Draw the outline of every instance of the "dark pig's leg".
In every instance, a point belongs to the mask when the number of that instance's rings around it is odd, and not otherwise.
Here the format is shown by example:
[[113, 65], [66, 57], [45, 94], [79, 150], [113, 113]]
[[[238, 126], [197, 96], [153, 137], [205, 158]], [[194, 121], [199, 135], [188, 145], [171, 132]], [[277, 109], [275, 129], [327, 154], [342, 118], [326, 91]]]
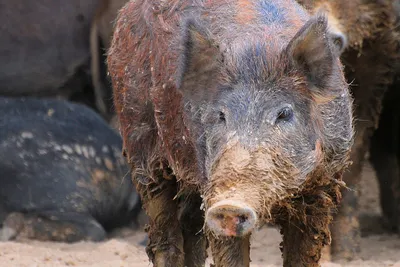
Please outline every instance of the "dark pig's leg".
[[184, 267], [183, 237], [179, 222], [178, 223], [177, 203], [174, 199], [177, 192], [177, 185], [175, 181], [167, 180], [161, 178], [158, 184], [154, 183], [147, 185], [137, 184], [137, 190], [141, 196], [144, 208], [149, 218], [149, 224], [146, 230], [149, 236], [149, 242], [146, 249], [148, 255], [155, 267]]
[[1, 239], [6, 240], [17, 238], [21, 238], [34, 239], [44, 241], [71, 242], [75, 242], [83, 240], [92, 241], [103, 241], [106, 237], [106, 233], [102, 226], [93, 218], [89, 215], [70, 212], [49, 211], [32, 214], [10, 213], [4, 222], [1, 235]]
[[[358, 198], [359, 198], [359, 185], [362, 173], [362, 169], [365, 159], [365, 155], [368, 149], [373, 132], [378, 125], [383, 97], [388, 87], [393, 81], [392, 65], [398, 61], [397, 57], [398, 53], [398, 45], [392, 35], [388, 33], [378, 37], [374, 40], [366, 41], [363, 44], [363, 49], [362, 53], [355, 49], [351, 49], [343, 54], [342, 59], [346, 64], [346, 77], [348, 81], [354, 81], [353, 83], [357, 85], [351, 87], [354, 98], [355, 118], [355, 138], [350, 159], [353, 163], [349, 170], [345, 172], [343, 179], [349, 189], [342, 190], [343, 197], [332, 227], [332, 242], [331, 251], [333, 260], [346, 259], [350, 260], [356, 257], [360, 249], [360, 236]], [[366, 68], [372, 61], [375, 66], [372, 68]]]
[[202, 201], [201, 197], [198, 195], [190, 196], [182, 201], [182, 206], [180, 210], [180, 220], [183, 233], [184, 241], [185, 263], [185, 267], [204, 267], [207, 256], [207, 240], [202, 230], [204, 223], [204, 212], [200, 209]]
[[209, 236], [210, 245], [212, 253], [214, 263], [214, 267], [250, 267], [250, 236], [240, 238], [236, 237], [216, 237], [211, 233], [207, 236]]
[[383, 104], [383, 109], [381, 114], [378, 128], [375, 132], [371, 140], [370, 153], [370, 159], [376, 173], [380, 188], [380, 199], [385, 226], [387, 230], [396, 232], [400, 230], [400, 176], [399, 168], [400, 144], [399, 140], [400, 134], [400, 107], [397, 105], [400, 98], [399, 85], [400, 87], [400, 81], [398, 78], [391, 88], [390, 88], [385, 96]]

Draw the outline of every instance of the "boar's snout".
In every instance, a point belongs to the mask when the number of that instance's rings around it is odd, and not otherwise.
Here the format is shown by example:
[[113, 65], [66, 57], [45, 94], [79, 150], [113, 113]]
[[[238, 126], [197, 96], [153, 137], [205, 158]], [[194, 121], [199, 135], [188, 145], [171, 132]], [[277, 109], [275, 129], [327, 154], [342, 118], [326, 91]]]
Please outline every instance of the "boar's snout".
[[237, 201], [233, 201], [226, 200], [215, 203], [206, 213], [206, 222], [209, 229], [219, 236], [235, 236], [237, 237], [244, 236], [252, 232], [252, 231], [256, 226], [257, 220], [257, 216], [255, 211], [250, 207], [244, 203]]

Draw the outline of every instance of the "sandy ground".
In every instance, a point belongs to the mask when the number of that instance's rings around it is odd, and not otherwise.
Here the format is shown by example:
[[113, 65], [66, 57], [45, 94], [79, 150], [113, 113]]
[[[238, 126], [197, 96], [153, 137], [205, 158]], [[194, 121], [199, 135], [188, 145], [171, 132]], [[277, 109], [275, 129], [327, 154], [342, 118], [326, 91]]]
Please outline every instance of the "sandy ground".
[[[0, 243], [0, 267], [9, 267], [13, 266], [24, 267], [80, 266], [85, 267], [93, 266], [102, 267], [144, 267], [151, 266], [144, 251], [144, 247], [139, 244], [146, 238], [143, 232], [135, 232], [125, 229], [118, 231], [117, 235], [105, 242], [97, 243], [80, 242], [72, 245], [57, 243], [51, 243], [31, 241], [22, 243], [12, 242]], [[370, 266], [383, 267], [387, 266], [400, 267], [400, 240], [397, 236], [384, 234], [379, 225], [378, 217], [380, 212], [379, 207], [377, 186], [373, 172], [368, 164], [364, 169], [365, 177], [362, 187], [362, 211], [364, 216], [363, 224], [366, 229], [362, 242], [362, 248], [361, 259], [348, 263], [333, 263], [327, 262], [323, 263], [323, 267], [335, 267], [346, 266], [350, 267], [361, 266]], [[265, 267], [282, 266], [282, 262], [279, 249], [280, 236], [277, 230], [273, 228], [264, 228], [254, 235], [252, 243], [252, 267]]]

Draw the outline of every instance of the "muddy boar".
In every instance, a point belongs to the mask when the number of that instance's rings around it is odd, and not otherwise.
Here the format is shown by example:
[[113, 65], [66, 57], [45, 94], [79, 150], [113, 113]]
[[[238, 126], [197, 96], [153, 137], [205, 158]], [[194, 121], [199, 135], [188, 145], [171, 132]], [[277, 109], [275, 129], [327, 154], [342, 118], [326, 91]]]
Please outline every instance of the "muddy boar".
[[93, 93], [90, 76], [90, 48], [89, 39], [91, 23], [96, 9], [102, 0], [78, 0], [66, 1], [60, 0], [54, 1], [48, 0], [30, 1], [17, 0], [13, 1], [1, 1], [0, 6], [0, 82], [1, 86], [0, 95], [5, 96], [35, 96], [58, 97], [86, 103], [94, 102]]
[[394, 6], [398, 1], [394, 0], [381, 1], [361, 0], [348, 1], [344, 0], [329, 1], [325, 0], [297, 0], [312, 13], [317, 13], [323, 11], [327, 14], [329, 27], [336, 35], [338, 40], [344, 40], [343, 52], [341, 59], [344, 64], [345, 77], [350, 84], [350, 89], [354, 98], [355, 114], [355, 139], [350, 158], [353, 163], [349, 171], [344, 174], [344, 180], [348, 188], [343, 191], [343, 199], [332, 228], [332, 245], [331, 250], [333, 259], [355, 259], [360, 249], [360, 236], [358, 200], [359, 193], [358, 186], [361, 176], [362, 167], [365, 160], [365, 156], [368, 149], [371, 136], [378, 125], [383, 97], [387, 89], [393, 82], [397, 64], [400, 59], [399, 39], [399, 32], [396, 19], [397, 15]]
[[327, 19], [322, 15], [310, 16], [299, 4], [291, 0], [159, 1], [138, 0], [129, 2], [119, 13], [108, 58], [108, 64], [114, 89], [114, 99], [124, 145], [124, 152], [132, 168], [132, 176], [149, 218], [147, 253], [155, 266], [204, 266], [207, 244], [210, 244], [215, 267], [249, 266], [250, 235], [257, 228], [268, 222], [280, 226], [283, 235], [282, 250], [284, 266], [319, 266], [322, 246], [330, 243], [329, 225], [332, 213], [340, 199], [341, 176], [347, 165], [353, 135], [351, 101], [338, 54], [327, 27]]
[[3, 157], [0, 163], [0, 225], [3, 229], [0, 233], [0, 239], [31, 239], [70, 242], [82, 240], [100, 241], [104, 239], [108, 231], [120, 226], [133, 224], [141, 209], [140, 199], [130, 179], [129, 169], [121, 153], [122, 141], [118, 133], [109, 128], [101, 117], [85, 106], [69, 103], [65, 101], [28, 98], [2, 98], [0, 100], [0, 153]]

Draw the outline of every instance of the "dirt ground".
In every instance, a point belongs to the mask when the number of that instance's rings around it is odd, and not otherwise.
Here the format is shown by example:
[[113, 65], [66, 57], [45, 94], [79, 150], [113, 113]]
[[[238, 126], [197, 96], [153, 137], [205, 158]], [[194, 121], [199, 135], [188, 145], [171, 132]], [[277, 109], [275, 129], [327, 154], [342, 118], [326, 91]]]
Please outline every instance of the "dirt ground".
[[[35, 242], [30, 241], [22, 243], [14, 242], [8, 242], [0, 243], [0, 267], [42, 267], [75, 266], [87, 267], [91, 266], [104, 267], [144, 267], [151, 266], [144, 251], [144, 247], [140, 244], [146, 236], [142, 231], [136, 232], [125, 229], [120, 231], [106, 242], [98, 243], [81, 242], [72, 245], [57, 243]], [[333, 263], [327, 262], [323, 263], [323, 267], [335, 267], [346, 266], [350, 267], [361, 266], [370, 266], [383, 267], [387, 266], [400, 267], [400, 237], [392, 235], [384, 234], [379, 225], [379, 204], [377, 186], [372, 168], [368, 164], [364, 169], [364, 180], [362, 186], [362, 200], [361, 207], [363, 214], [364, 235], [362, 241], [362, 248], [361, 259], [348, 263]], [[279, 249], [280, 236], [277, 230], [273, 228], [265, 228], [254, 234], [252, 245], [252, 267], [265, 267], [282, 266], [282, 262]]]

